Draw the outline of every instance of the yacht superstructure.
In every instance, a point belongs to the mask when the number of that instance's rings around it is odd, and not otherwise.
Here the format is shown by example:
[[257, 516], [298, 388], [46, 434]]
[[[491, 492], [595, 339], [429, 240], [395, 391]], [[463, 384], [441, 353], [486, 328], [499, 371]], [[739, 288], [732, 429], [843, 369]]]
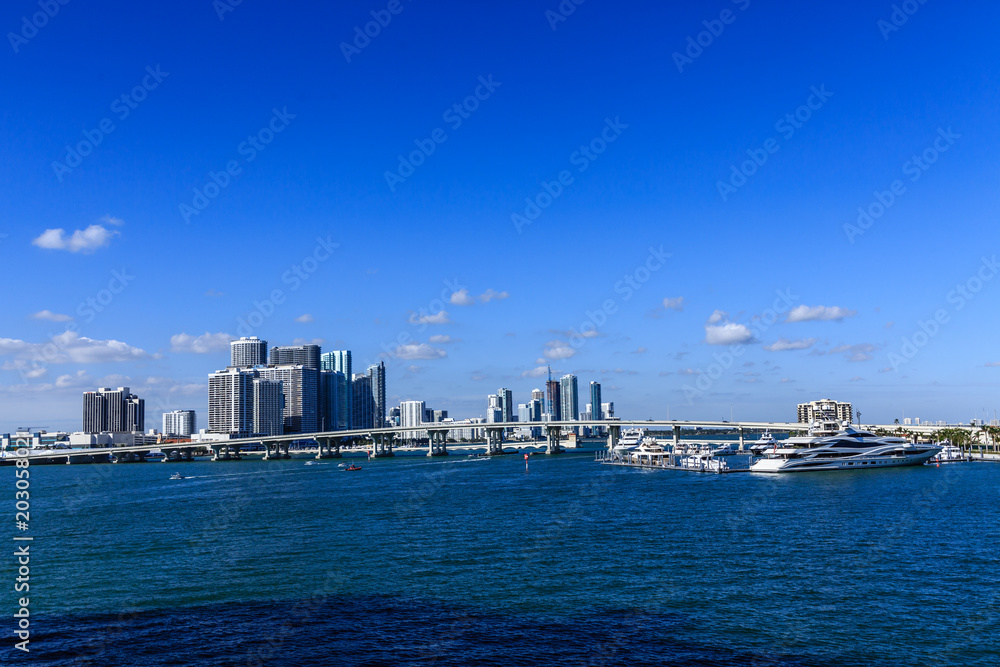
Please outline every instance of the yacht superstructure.
[[856, 430], [850, 426], [838, 427], [835, 433], [831, 433], [831, 425], [824, 422], [817, 428], [811, 429], [808, 437], [790, 438], [773, 446], [771, 451], [765, 451], [766, 458], [757, 461], [750, 468], [751, 472], [795, 472], [815, 470], [849, 470], [922, 465], [942, 450], [942, 446], [927, 444], [914, 444], [901, 437], [879, 437], [869, 432]]

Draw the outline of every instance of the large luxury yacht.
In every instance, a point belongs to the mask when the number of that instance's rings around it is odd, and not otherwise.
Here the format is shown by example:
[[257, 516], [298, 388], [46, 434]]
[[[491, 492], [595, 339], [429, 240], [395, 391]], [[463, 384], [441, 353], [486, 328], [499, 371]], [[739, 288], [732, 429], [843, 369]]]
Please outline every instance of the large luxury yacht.
[[851, 470], [921, 465], [942, 450], [941, 446], [926, 444], [913, 444], [901, 437], [879, 437], [869, 432], [856, 430], [850, 426], [844, 426], [832, 433], [833, 427], [829, 422], [824, 422], [811, 428], [809, 437], [790, 438], [775, 445], [765, 458], [754, 463], [751, 467], [751, 472], [793, 472], [823, 470]]

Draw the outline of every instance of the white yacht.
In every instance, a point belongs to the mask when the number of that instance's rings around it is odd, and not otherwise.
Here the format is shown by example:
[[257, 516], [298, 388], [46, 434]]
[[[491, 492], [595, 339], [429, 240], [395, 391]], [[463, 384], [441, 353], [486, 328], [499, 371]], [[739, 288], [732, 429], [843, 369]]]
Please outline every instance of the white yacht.
[[614, 450], [619, 453], [624, 453], [637, 447], [645, 438], [646, 429], [638, 428], [629, 428], [622, 432], [617, 445]]
[[829, 434], [830, 426], [824, 422], [818, 429], [810, 429], [810, 436], [790, 438], [766, 453], [766, 458], [757, 461], [750, 468], [752, 472], [764, 472], [768, 473], [825, 470], [850, 470], [921, 465], [941, 451], [942, 446], [927, 444], [913, 444], [901, 437], [880, 437], [866, 431], [858, 431], [849, 426], [845, 426], [834, 434]]
[[777, 442], [776, 440], [769, 430], [766, 430], [755, 443], [749, 446], [751, 452], [758, 455], [763, 455], [768, 450], [772, 450], [776, 448]]
[[963, 462], [971, 460], [970, 456], [965, 453], [961, 448], [952, 444], [947, 440], [940, 443], [941, 447], [941, 451], [934, 455], [928, 462], [932, 464], [941, 463], [948, 463]]

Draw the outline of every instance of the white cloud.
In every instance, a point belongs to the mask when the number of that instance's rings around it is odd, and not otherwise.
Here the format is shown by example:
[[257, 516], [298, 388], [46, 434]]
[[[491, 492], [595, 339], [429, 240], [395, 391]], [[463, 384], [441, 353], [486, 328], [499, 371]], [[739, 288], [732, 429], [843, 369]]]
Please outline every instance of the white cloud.
[[429, 342], [437, 344], [446, 344], [456, 342], [458, 342], [458, 339], [454, 339], [449, 335], [438, 334], [440, 335], [434, 335], [429, 337]]
[[224, 296], [224, 293], [213, 288], [210, 288], [205, 294], [205, 296], [211, 297], [215, 298]]
[[796, 340], [789, 340], [784, 338], [781, 338], [773, 344], [764, 346], [764, 349], [770, 351], [782, 351], [801, 350], [810, 348], [817, 342], [817, 338], [811, 338]]
[[689, 368], [677, 370], [677, 374], [682, 375], [701, 375], [702, 371]]
[[230, 342], [235, 338], [229, 333], [211, 333], [207, 332], [198, 336], [194, 336], [184, 333], [172, 335], [170, 339], [171, 351], [177, 353], [183, 353], [206, 354], [230, 349]]
[[451, 304], [461, 306], [470, 306], [475, 304], [475, 299], [469, 294], [468, 289], [463, 288], [457, 291], [453, 292], [449, 300]]
[[748, 327], [742, 324], [732, 323], [728, 323], [720, 325], [705, 325], [706, 336], [705, 343], [712, 345], [729, 345], [745, 343], [749, 342], [753, 340], [753, 334]]
[[716, 324], [727, 319], [729, 314], [724, 311], [715, 310], [712, 314], [707, 320], [707, 324], [711, 325]]
[[548, 373], [548, 369], [547, 366], [539, 366], [535, 368], [527, 371], [522, 372], [521, 377], [524, 378], [535, 378], [546, 377]]
[[443, 358], [447, 356], [447, 352], [436, 348], [426, 343], [409, 343], [411, 344], [401, 345], [395, 350], [395, 356], [401, 359], [412, 360], [430, 360]]
[[498, 292], [492, 289], [488, 289], [478, 297], [483, 303], [487, 303], [492, 300], [500, 300], [507, 299], [509, 296], [508, 292], [504, 291]]
[[567, 359], [572, 357], [576, 354], [576, 350], [565, 342], [554, 340], [546, 343], [546, 347], [542, 355], [548, 359], [555, 360]]
[[855, 376], [851, 378], [850, 378], [849, 382], [855, 382], [864, 381], [864, 378], [859, 376]]
[[848, 362], [859, 362], [871, 360], [873, 357], [872, 353], [878, 349], [875, 345], [868, 343], [862, 343], [853, 345], [840, 345], [829, 350], [828, 354], [845, 353]]
[[89, 253], [109, 244], [112, 238], [121, 234], [117, 231], [109, 230], [102, 225], [93, 224], [83, 230], [76, 230], [71, 235], [67, 235], [64, 229], [48, 229], [31, 242], [32, 244], [44, 249], [61, 250]]
[[985, 366], [990, 367], [1000, 367], [1000, 362], [989, 362], [985, 364]]
[[405, 369], [411, 373], [417, 373], [421, 371], [423, 367], [416, 365], [410, 365], [406, 367], [407, 368]]
[[787, 318], [787, 322], [798, 322], [819, 320], [822, 321], [838, 321], [856, 315], [856, 311], [838, 307], [815, 306], [811, 307], [804, 305], [800, 305], [791, 310]]
[[648, 351], [647, 348], [643, 347], [639, 347], [631, 353], [635, 354], [639, 354], [640, 355], [645, 353]]
[[102, 222], [116, 226], [120, 226], [124, 224], [124, 220], [120, 218], [115, 217], [108, 215], [106, 215], [101, 218]]
[[73, 319], [71, 316], [63, 314], [55, 313], [49, 310], [43, 310], [29, 316], [31, 319], [44, 320], [55, 322], [65, 322]]
[[130, 346], [123, 342], [112, 340], [99, 340], [81, 337], [74, 331], [67, 331], [53, 337], [44, 343], [29, 343], [19, 339], [0, 338], [0, 354], [12, 354], [16, 359], [31, 360], [39, 360], [49, 363], [97, 363], [131, 361], [139, 359], [158, 358], [160, 355], [152, 355], [141, 349]]
[[315, 318], [310, 314], [307, 313], [295, 318], [295, 322], [304, 324], [313, 323]]
[[408, 321], [411, 324], [436, 324], [438, 325], [451, 323], [447, 311], [442, 310], [442, 311], [432, 315], [425, 314], [421, 315], [417, 313], [411, 313]]
[[684, 297], [668, 297], [663, 299], [662, 304], [664, 308], [668, 310], [672, 310], [683, 311], [683, 307]]

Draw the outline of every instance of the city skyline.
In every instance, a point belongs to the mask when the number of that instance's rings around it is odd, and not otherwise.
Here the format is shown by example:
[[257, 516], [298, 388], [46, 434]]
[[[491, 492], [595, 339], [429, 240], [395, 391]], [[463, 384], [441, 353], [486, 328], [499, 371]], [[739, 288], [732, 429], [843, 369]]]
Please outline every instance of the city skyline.
[[[994, 416], [1000, 357], [981, 333], [997, 324], [998, 265], [991, 248], [998, 146], [990, 26], [1000, 8], [925, 4], [902, 25], [889, 24], [893, 3], [776, 7], [742, 0], [713, 8], [642, 3], [632, 13], [588, 2], [554, 23], [537, 3], [448, 8], [411, 4], [359, 53], [342, 49], [373, 8], [350, 4], [280, 14], [246, 2], [219, 18], [209, 5], [138, 9], [77, 21], [67, 8], [15, 50], [0, 77], [14, 95], [2, 150], [8, 196], [0, 205], [0, 260], [21, 268], [5, 296], [0, 348], [1, 432], [25, 425], [75, 431], [82, 390], [127, 385], [146, 400], [148, 424], [173, 409], [194, 409], [206, 417], [205, 374], [218, 369], [232, 337], [258, 336], [273, 345], [353, 349], [358, 372], [386, 357], [389, 406], [417, 398], [459, 417], [483, 415], [483, 395], [509, 386], [518, 405], [552, 373], [580, 377], [584, 393], [593, 379], [625, 418], [791, 420], [794, 405], [829, 395], [848, 400], [874, 422], [909, 416], [954, 422]], [[0, 23], [15, 31], [27, 9], [13, 5], [0, 11]], [[277, 31], [275, 52], [258, 50], [261, 31]], [[371, 112], [347, 114], [346, 98], [368, 100]], [[114, 42], [125, 56], [112, 60], [91, 46]], [[558, 53], [558, 76], [537, 71]], [[65, 71], [56, 89], [49, 85], [54, 61]], [[491, 26], [490, 30], [447, 30], [447, 25]], [[195, 46], [177, 50], [178, 35]]]

